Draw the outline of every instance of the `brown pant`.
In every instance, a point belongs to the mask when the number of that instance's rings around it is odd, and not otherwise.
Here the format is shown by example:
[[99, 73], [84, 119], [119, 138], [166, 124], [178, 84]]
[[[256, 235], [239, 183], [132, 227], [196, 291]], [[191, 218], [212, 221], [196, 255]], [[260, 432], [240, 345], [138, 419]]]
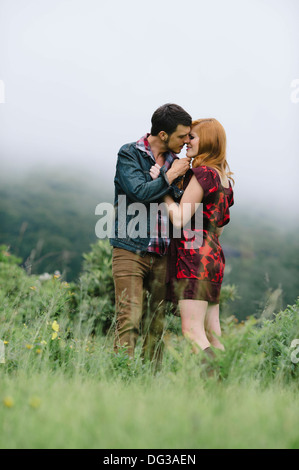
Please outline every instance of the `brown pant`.
[[163, 343], [162, 338], [165, 325], [165, 301], [167, 256], [158, 256], [148, 253], [143, 257], [137, 254], [121, 248], [113, 247], [112, 269], [115, 287], [116, 309], [116, 322], [114, 346], [114, 351], [118, 351], [119, 346], [127, 346], [127, 353], [133, 358], [137, 339], [140, 333], [144, 336], [142, 347], [142, 356], [157, 363], [161, 363], [163, 352]]

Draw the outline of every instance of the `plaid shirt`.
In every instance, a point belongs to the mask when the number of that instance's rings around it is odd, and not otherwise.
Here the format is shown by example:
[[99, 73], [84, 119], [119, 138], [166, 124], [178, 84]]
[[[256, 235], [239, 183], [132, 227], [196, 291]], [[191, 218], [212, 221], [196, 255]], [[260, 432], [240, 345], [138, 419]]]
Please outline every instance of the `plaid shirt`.
[[[161, 215], [161, 212], [158, 212], [157, 221], [156, 231], [157, 235], [155, 238], [151, 238], [148, 247], [147, 252], [155, 253], [162, 256], [167, 253], [168, 247], [170, 243], [170, 238], [161, 236], [163, 233], [167, 233], [168, 216], [164, 215]], [[149, 144], [148, 139], [149, 133], [147, 133], [137, 141], [136, 146], [139, 149], [147, 153], [150, 157], [155, 166], [156, 161]], [[174, 160], [178, 158], [175, 154], [169, 151], [165, 155], [165, 162], [163, 166], [167, 172]]]

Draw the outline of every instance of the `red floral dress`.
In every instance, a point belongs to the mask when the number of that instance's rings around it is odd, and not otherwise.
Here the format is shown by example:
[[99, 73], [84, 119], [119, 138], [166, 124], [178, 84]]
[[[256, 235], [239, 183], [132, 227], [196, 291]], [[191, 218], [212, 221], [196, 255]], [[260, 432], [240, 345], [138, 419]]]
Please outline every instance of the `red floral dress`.
[[187, 229], [182, 229], [180, 238], [172, 238], [169, 250], [167, 280], [167, 299], [175, 303], [180, 299], [204, 300], [213, 303], [219, 303], [220, 292], [225, 268], [225, 258], [216, 230], [230, 222], [230, 209], [234, 202], [233, 190], [230, 183], [228, 189], [222, 186], [218, 172], [211, 167], [202, 166], [188, 170], [184, 183], [184, 190], [194, 173], [204, 192], [203, 201], [203, 224], [201, 228], [196, 228], [195, 215], [191, 218], [191, 227]]

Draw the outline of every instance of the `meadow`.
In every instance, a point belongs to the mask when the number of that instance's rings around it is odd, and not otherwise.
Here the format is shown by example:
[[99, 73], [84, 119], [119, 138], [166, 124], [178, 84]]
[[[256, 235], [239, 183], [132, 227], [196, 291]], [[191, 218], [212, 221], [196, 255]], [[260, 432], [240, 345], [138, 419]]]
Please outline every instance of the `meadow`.
[[[113, 353], [114, 302], [111, 272], [111, 249], [107, 241], [98, 241], [85, 256], [82, 271], [76, 282], [67, 282], [60, 273], [30, 274], [20, 265], [20, 260], [3, 244], [0, 255], [0, 337], [4, 351], [0, 365], [0, 449], [252, 449], [299, 449], [298, 345], [294, 340], [299, 338], [299, 298], [283, 310], [267, 313], [258, 318], [252, 315], [241, 321], [233, 315], [222, 316], [222, 340], [226, 351], [216, 351], [216, 357], [203, 365], [201, 354], [192, 355], [191, 346], [180, 334], [180, 319], [168, 314], [164, 337], [165, 349], [161, 370], [154, 371], [151, 363], [141, 361], [139, 343], [134, 361], [127, 356], [125, 349], [117, 354]], [[234, 294], [234, 289], [227, 285], [223, 290], [221, 304], [224, 311]]]

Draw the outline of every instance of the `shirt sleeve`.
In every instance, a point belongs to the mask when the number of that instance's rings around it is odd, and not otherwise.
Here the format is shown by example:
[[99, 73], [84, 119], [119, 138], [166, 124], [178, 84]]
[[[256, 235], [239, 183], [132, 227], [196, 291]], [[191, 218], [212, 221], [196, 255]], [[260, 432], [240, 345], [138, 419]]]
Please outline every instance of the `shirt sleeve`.
[[231, 193], [229, 197], [229, 207], [233, 206], [234, 204], [234, 194], [232, 189], [231, 192]]
[[218, 190], [219, 186], [219, 177], [217, 171], [209, 167], [205, 166], [200, 166], [195, 168], [191, 168], [192, 171], [196, 177], [204, 192], [204, 197], [207, 197], [212, 193]]

